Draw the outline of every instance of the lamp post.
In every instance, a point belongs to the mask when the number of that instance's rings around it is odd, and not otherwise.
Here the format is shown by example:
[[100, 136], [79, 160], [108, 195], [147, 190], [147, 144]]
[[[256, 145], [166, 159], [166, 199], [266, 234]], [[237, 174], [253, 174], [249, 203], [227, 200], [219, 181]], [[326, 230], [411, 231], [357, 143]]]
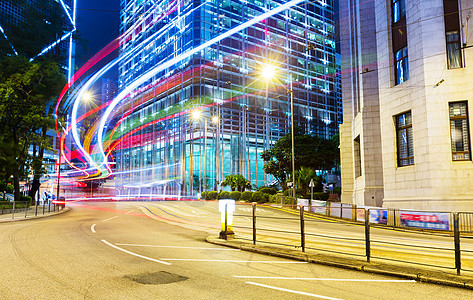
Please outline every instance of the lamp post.
[[[290, 78], [290, 89], [287, 89], [287, 93], [290, 93], [290, 99], [291, 121], [291, 145], [292, 177], [292, 200], [294, 206], [296, 202], [295, 176], [295, 172], [294, 143], [294, 116], [293, 93], [293, 76], [292, 71], [289, 72]], [[266, 64], [264, 68], [262, 74], [267, 80], [273, 79], [275, 72], [275, 66], [270, 64]]]
[[[204, 121], [204, 135], [203, 140], [204, 138], [203, 155], [203, 192], [207, 191], [207, 127], [208, 129], [207, 117], [203, 116], [202, 111], [199, 109], [195, 109], [191, 114], [191, 119], [195, 121]], [[210, 120], [213, 124], [218, 125], [219, 121], [219, 120], [218, 116], [214, 115]], [[214, 169], [214, 175], [215, 173], [215, 167]]]

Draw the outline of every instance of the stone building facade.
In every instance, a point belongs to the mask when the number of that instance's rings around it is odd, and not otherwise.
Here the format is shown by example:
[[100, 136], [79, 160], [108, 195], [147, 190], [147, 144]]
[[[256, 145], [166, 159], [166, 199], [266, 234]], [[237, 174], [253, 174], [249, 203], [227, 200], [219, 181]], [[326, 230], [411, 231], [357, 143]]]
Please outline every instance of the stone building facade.
[[473, 166], [471, 158], [471, 111], [473, 96], [473, 28], [470, 23], [473, 10], [473, 2], [464, 0], [376, 0], [368, 3], [360, 1], [341, 1], [342, 26], [342, 68], [344, 123], [341, 128], [342, 184], [342, 201], [362, 205], [372, 205], [396, 208], [463, 211], [473, 210]]

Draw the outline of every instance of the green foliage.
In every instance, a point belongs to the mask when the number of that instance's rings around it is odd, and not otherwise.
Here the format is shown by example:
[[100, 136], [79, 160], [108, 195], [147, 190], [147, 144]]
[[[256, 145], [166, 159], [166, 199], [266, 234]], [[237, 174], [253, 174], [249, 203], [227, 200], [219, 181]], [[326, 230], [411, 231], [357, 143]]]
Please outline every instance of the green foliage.
[[320, 200], [327, 201], [329, 197], [329, 194], [328, 193], [318, 192], [319, 193], [314, 193], [314, 199], [316, 200]]
[[[329, 140], [319, 137], [315, 135], [303, 134], [302, 130], [295, 128], [294, 137], [294, 151], [295, 169], [299, 170], [304, 167], [314, 170], [328, 170], [334, 167], [339, 160], [339, 156], [338, 141], [336, 137]], [[287, 188], [285, 184], [286, 179], [289, 178], [292, 171], [292, 135], [288, 133], [277, 141], [269, 150], [264, 151], [261, 155], [265, 163], [263, 168], [265, 173], [273, 175], [278, 181], [283, 190]]]
[[251, 189], [251, 183], [243, 176], [239, 174], [231, 174], [227, 175], [222, 183], [222, 186], [230, 186], [231, 190], [234, 191], [236, 190], [244, 193], [245, 189]]
[[9, 184], [6, 186], [5, 192], [10, 194], [14, 192], [14, 188], [13, 185]]
[[260, 191], [259, 191], [252, 193], [251, 201], [253, 202], [264, 203], [268, 202], [270, 194], [266, 194]]
[[278, 191], [274, 188], [270, 187], [262, 187], [258, 190], [264, 193], [270, 194], [271, 195], [275, 195], [277, 192]]
[[219, 193], [216, 191], [210, 191], [206, 192], [206, 199], [209, 200], [217, 200], [218, 198]]
[[208, 192], [202, 192], [201, 195], [201, 199], [205, 200], [209, 200], [208, 197]]
[[28, 206], [31, 205], [32, 199], [30, 196], [26, 196], [22, 195], [20, 197], [20, 202], [24, 202], [28, 203]]
[[240, 200], [242, 193], [238, 191], [232, 191], [230, 194], [230, 198], [236, 200], [234, 201]]
[[[35, 188], [39, 186], [39, 179], [44, 171], [42, 164], [44, 149], [50, 149], [52, 144], [46, 132], [54, 127], [54, 120], [52, 112], [54, 106], [52, 102], [59, 93], [65, 83], [64, 77], [61, 73], [57, 63], [46, 59], [30, 62], [27, 58], [20, 56], [13, 56], [0, 59], [0, 161], [2, 165], [0, 177], [9, 178], [12, 174], [15, 191], [15, 199], [19, 201], [19, 179], [25, 177], [27, 170], [33, 169]], [[28, 151], [31, 145], [33, 149], [31, 157]]]
[[221, 191], [219, 194], [218, 199], [230, 199], [230, 192], [226, 191]]
[[338, 194], [340, 196], [342, 191], [341, 188], [342, 187], [333, 187], [333, 193]]
[[240, 199], [243, 200], [247, 202], [251, 201], [251, 200], [253, 193], [254, 192], [248, 191], [244, 191], [242, 194]]

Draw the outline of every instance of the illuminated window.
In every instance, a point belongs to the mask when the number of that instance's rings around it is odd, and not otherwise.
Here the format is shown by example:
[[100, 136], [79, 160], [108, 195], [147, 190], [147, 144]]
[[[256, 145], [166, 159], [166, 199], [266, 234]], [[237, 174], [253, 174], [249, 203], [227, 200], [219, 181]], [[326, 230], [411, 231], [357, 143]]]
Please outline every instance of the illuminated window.
[[451, 130], [452, 158], [455, 162], [456, 161], [470, 160], [470, 140], [469, 135], [468, 114], [467, 101], [461, 102], [455, 102], [449, 103], [450, 126]]
[[408, 50], [406, 46], [395, 53], [395, 84], [397, 85], [402, 83], [408, 80], [409, 78], [408, 56]]
[[397, 155], [398, 167], [406, 166], [415, 164], [414, 163], [413, 138], [411, 111], [409, 111], [396, 116], [395, 117], [396, 127], [397, 149]]
[[458, 31], [454, 31], [452, 32], [447, 32], [446, 34], [446, 38], [447, 48], [446, 46], [447, 54], [447, 61], [448, 69], [462, 68], [461, 56], [460, 47], [460, 42], [459, 35]]

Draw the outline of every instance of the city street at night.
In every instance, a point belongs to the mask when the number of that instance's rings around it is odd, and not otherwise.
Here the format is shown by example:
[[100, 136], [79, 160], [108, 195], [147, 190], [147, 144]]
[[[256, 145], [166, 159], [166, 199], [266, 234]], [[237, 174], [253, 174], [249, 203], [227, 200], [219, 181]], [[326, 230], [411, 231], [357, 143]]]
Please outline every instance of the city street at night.
[[[0, 293], [4, 299], [19, 298], [51, 299], [80, 298], [88, 299], [101, 298], [178, 299], [186, 298], [199, 299], [269, 299], [301, 299], [309, 297], [324, 299], [397, 299], [401, 298], [420, 299], [432, 298], [453, 299], [469, 298], [471, 291], [452, 287], [421, 283], [401, 278], [376, 275], [246, 252], [206, 243], [205, 239], [209, 234], [218, 235], [219, 220], [214, 203], [192, 202], [169, 203], [163, 202], [145, 203], [130, 202], [126, 203], [75, 203], [69, 212], [49, 218], [0, 224], [0, 234], [2, 261], [0, 267], [4, 270], [0, 287]], [[203, 219], [192, 216], [207, 215], [207, 222], [195, 222]], [[149, 213], [160, 210], [169, 212], [162, 215]], [[175, 225], [176, 221], [184, 226]], [[143, 211], [154, 217], [148, 217]]]

